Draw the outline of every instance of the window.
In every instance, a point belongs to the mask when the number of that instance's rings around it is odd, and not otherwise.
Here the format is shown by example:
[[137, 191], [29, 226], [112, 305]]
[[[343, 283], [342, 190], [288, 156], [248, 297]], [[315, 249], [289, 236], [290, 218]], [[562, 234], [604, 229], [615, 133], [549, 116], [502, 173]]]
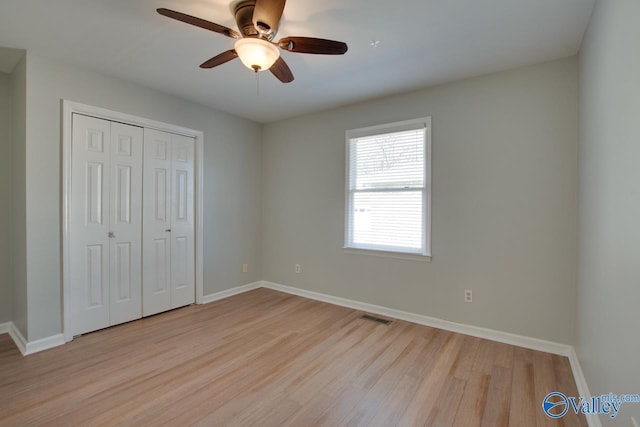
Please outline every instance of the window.
[[430, 138], [431, 118], [419, 119], [385, 125], [347, 131], [346, 137], [347, 169], [345, 248], [430, 256], [430, 166], [431, 148]]

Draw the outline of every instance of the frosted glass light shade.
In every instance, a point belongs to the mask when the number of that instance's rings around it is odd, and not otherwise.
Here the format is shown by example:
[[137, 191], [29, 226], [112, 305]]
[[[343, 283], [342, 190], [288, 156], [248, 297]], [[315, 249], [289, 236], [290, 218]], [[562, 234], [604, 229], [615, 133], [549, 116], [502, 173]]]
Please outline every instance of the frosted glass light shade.
[[278, 47], [273, 44], [258, 38], [243, 38], [235, 42], [235, 50], [244, 65], [251, 69], [256, 71], [267, 70], [276, 62], [280, 55]]

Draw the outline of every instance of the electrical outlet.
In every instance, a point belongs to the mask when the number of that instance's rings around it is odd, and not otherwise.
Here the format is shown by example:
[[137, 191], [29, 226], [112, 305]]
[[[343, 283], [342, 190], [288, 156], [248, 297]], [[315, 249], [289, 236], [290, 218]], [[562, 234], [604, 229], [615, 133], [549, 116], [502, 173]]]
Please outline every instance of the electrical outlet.
[[243, 273], [247, 273], [248, 271], [248, 265], [249, 264], [245, 263], [242, 265], [242, 269]]
[[472, 302], [473, 298], [472, 294], [472, 290], [467, 289], [464, 294], [465, 302], [470, 303]]
[[295, 273], [301, 273], [301, 265], [299, 264], [295, 264]]

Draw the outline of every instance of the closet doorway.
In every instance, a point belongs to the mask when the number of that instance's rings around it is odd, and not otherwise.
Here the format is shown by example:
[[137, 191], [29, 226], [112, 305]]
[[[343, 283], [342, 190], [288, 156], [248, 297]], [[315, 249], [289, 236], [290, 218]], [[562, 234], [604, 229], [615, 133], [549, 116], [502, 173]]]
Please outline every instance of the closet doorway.
[[202, 188], [203, 132], [63, 100], [63, 240], [63, 326], [65, 341], [70, 341], [77, 335], [193, 303], [202, 303], [203, 295]]

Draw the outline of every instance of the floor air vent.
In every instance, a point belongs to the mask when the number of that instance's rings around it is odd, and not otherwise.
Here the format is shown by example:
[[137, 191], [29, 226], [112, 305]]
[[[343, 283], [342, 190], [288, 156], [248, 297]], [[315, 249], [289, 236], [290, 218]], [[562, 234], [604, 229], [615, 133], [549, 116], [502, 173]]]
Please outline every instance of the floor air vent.
[[387, 325], [391, 323], [391, 320], [389, 320], [377, 317], [370, 315], [366, 314], [361, 317], [361, 318], [367, 320]]

